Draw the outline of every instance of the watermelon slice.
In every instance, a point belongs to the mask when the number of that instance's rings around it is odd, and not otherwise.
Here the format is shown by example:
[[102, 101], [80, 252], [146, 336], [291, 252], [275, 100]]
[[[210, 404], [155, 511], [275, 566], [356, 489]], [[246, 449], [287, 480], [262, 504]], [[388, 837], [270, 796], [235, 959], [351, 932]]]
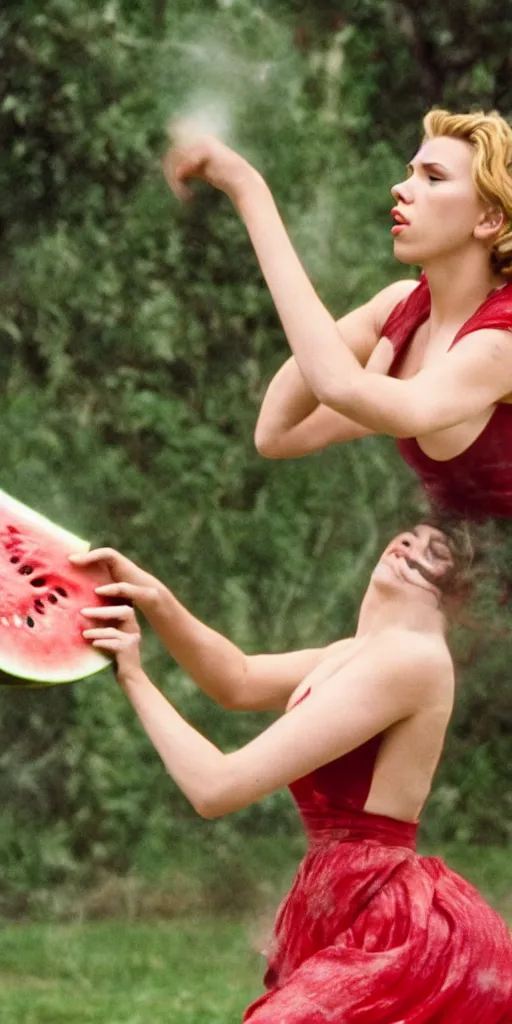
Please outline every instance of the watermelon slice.
[[99, 565], [89, 569], [74, 567], [68, 560], [69, 554], [88, 550], [90, 545], [0, 490], [0, 662], [1, 682], [16, 686], [31, 685], [49, 685], [82, 679], [104, 668], [111, 660], [83, 639], [82, 632], [88, 623], [80, 614], [80, 609], [107, 603], [95, 594], [94, 587], [111, 580], [107, 570]]

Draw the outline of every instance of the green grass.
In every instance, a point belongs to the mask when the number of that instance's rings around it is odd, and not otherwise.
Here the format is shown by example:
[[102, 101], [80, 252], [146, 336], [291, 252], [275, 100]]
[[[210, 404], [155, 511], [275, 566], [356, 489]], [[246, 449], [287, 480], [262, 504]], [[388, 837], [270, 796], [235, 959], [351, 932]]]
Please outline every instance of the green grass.
[[[271, 927], [271, 911], [286, 888], [300, 856], [301, 844], [281, 845], [264, 839], [244, 844], [244, 859], [235, 850], [232, 859], [196, 863], [191, 857], [189, 876], [183, 863], [171, 883], [167, 867], [167, 889], [158, 870], [151, 878], [113, 879], [94, 895], [73, 903], [75, 915], [105, 916], [105, 920], [86, 920], [64, 923], [5, 923], [0, 929], [0, 1024], [239, 1024], [245, 1006], [262, 991], [263, 958], [255, 951], [263, 946]], [[450, 866], [472, 881], [512, 926], [512, 865], [510, 850], [453, 845], [421, 851], [442, 856]], [[217, 911], [231, 907], [231, 917]], [[161, 919], [168, 912], [170, 920]]]
[[0, 1019], [3, 1024], [175, 1024], [233, 1024], [240, 1021], [244, 1007], [261, 991], [262, 958], [251, 949], [249, 935], [242, 924], [208, 918], [175, 922], [137, 923], [102, 922], [79, 925], [46, 925], [34, 924], [3, 927], [0, 936]]

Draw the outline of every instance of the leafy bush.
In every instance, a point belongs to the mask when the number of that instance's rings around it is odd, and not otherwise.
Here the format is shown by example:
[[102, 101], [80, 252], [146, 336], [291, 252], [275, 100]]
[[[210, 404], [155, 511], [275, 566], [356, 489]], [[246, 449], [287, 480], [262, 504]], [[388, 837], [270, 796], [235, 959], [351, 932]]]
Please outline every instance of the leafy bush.
[[[2, 101], [0, 344], [3, 444], [0, 486], [95, 543], [112, 543], [167, 581], [194, 611], [252, 652], [324, 643], [351, 629], [370, 566], [387, 536], [417, 515], [422, 503], [391, 442], [372, 439], [288, 464], [267, 463], [254, 452], [252, 432], [266, 382], [287, 353], [282, 334], [244, 231], [223, 196], [198, 187], [194, 204], [181, 208], [169, 195], [159, 172], [166, 117], [204, 105], [267, 176], [314, 282], [337, 315], [365, 299], [402, 270], [391, 263], [388, 229], [389, 188], [418, 129], [420, 90], [409, 88], [417, 64], [408, 49], [405, 7], [380, 1], [349, 6], [339, 21], [332, 21], [332, 5], [260, 4], [126, 4], [48, 0], [43, 9], [30, 2], [4, 6], [0, 19], [0, 93]], [[106, 871], [126, 872], [146, 841], [153, 850], [170, 849], [195, 827], [188, 806], [168, 780], [107, 672], [89, 683], [38, 693], [3, 693], [0, 708], [3, 825], [0, 846], [4, 908], [23, 911], [30, 887], [40, 891], [65, 881], [86, 882]], [[461, 707], [426, 823], [429, 836], [510, 839], [507, 653], [505, 639], [465, 665]], [[229, 715], [195, 692], [148, 635], [145, 647], [148, 669], [190, 719], [227, 750], [251, 737], [267, 720], [261, 716]], [[297, 829], [289, 797], [280, 794], [218, 826], [229, 845], [240, 834]], [[500, 34], [493, 36], [493, 55], [478, 65], [496, 91], [510, 48]], [[416, 37], [427, 45], [450, 15], [445, 7], [414, 19]], [[436, 85], [438, 98], [453, 96], [458, 69], [454, 61]], [[442, 43], [440, 58], [448, 65], [450, 50]], [[500, 700], [489, 700], [499, 681]]]

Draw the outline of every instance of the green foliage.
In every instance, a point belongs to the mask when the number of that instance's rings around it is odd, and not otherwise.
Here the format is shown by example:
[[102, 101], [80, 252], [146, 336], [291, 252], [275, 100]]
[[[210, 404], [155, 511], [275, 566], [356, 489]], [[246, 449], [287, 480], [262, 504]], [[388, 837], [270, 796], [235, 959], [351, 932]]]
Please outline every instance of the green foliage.
[[[399, 176], [404, 147], [417, 138], [420, 113], [435, 99], [497, 99], [510, 49], [497, 10], [473, 0], [474, 46], [494, 26], [494, 49], [463, 69], [442, 31], [452, 16], [445, 4], [410, 13], [409, 5], [371, 1], [351, 5], [219, 3], [141, 4], [49, 0], [41, 9], [28, 2], [4, 6], [0, 18], [0, 93], [2, 100], [0, 183], [0, 380], [3, 447], [0, 486], [93, 542], [113, 544], [167, 581], [194, 611], [252, 651], [323, 643], [353, 628], [356, 605], [374, 557], [388, 535], [418, 513], [421, 502], [390, 441], [370, 440], [285, 465], [266, 462], [255, 453], [251, 436], [266, 382], [287, 353], [281, 331], [243, 229], [224, 197], [198, 187], [194, 203], [182, 208], [170, 197], [159, 172], [166, 118], [200, 109], [247, 153], [268, 177], [303, 259], [327, 304], [339, 315], [403, 272], [392, 264], [388, 234], [389, 186]], [[90, 682], [49, 692], [2, 694], [0, 710], [2, 824], [0, 850], [4, 910], [26, 910], [29, 885], [40, 895], [56, 884], [90, 881], [106, 870], [124, 872], [141, 852], [171, 850], [188, 835], [201, 842], [186, 802], [174, 790], [107, 672]], [[463, 667], [460, 710], [426, 825], [429, 836], [510, 839], [510, 726], [505, 639], [490, 650], [481, 642]], [[267, 721], [263, 716], [229, 715], [196, 693], [148, 635], [145, 646], [147, 668], [193, 722], [227, 750], [246, 740]], [[296, 829], [296, 818], [286, 793], [215, 826], [201, 826], [201, 836], [232, 848], [240, 834]], [[435, 96], [417, 84], [418, 54], [408, 35], [410, 21], [435, 71]]]

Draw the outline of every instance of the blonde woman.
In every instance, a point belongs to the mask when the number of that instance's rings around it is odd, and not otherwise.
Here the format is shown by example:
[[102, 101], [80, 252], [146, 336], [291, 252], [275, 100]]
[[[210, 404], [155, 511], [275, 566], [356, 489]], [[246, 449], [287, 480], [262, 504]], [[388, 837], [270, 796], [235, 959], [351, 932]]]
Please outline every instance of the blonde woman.
[[270, 192], [261, 175], [240, 156], [213, 138], [178, 139], [163, 161], [168, 184], [180, 198], [187, 195], [186, 180], [199, 177], [228, 194], [245, 223], [293, 354], [270, 383], [255, 430], [258, 451], [270, 458], [298, 457], [335, 443], [378, 432], [396, 437], [401, 454], [418, 474], [432, 500], [450, 510], [470, 516], [512, 516], [512, 129], [497, 113], [454, 114], [435, 109], [425, 117], [423, 142], [410, 162], [405, 179], [393, 187], [392, 232], [395, 255], [400, 262], [424, 269], [419, 281], [400, 280], [336, 323], [316, 294], [290, 242]]

